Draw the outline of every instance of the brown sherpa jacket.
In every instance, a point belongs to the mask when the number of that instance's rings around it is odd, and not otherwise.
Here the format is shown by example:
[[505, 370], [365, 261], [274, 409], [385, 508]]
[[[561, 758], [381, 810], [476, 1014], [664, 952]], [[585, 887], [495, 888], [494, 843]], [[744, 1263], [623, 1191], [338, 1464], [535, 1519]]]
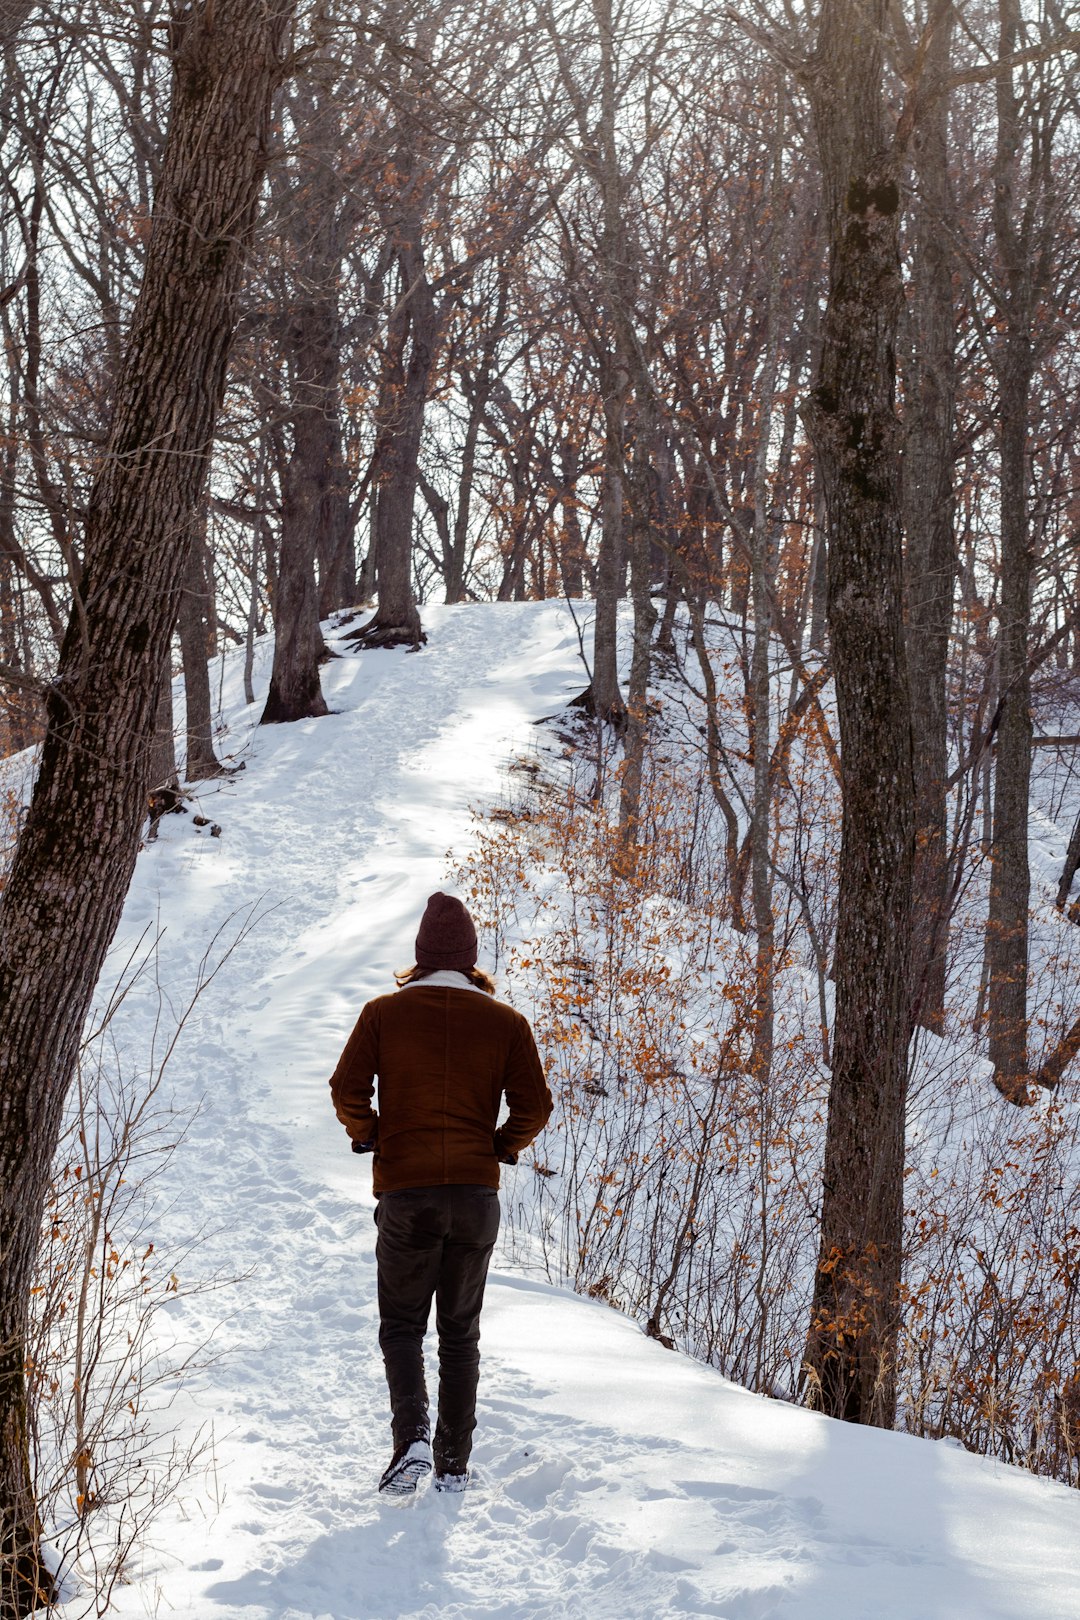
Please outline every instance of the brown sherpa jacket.
[[[499, 1152], [516, 1154], [529, 1145], [550, 1117], [552, 1102], [529, 1023], [512, 1008], [469, 986], [462, 976], [461, 987], [419, 981], [366, 1004], [329, 1082], [335, 1110], [353, 1141], [375, 1143], [374, 1193], [443, 1184], [499, 1185]], [[509, 1106], [509, 1119], [496, 1130], [503, 1093]], [[371, 1107], [376, 1073], [379, 1081], [378, 1114]]]

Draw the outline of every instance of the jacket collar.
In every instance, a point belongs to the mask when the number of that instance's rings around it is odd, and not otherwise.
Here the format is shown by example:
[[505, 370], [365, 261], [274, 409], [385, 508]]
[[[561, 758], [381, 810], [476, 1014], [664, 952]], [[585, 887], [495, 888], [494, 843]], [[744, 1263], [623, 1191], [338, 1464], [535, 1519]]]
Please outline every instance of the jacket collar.
[[401, 988], [405, 989], [438, 986], [476, 991], [483, 994], [479, 987], [471, 983], [465, 974], [455, 970], [438, 970], [427, 975], [423, 979], [410, 982]]

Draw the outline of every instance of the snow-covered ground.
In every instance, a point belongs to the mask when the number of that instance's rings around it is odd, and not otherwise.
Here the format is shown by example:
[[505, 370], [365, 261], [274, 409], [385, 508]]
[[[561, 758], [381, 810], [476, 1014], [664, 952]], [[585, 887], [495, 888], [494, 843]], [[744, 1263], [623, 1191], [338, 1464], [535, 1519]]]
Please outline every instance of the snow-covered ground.
[[[425, 651], [345, 655], [323, 669], [330, 718], [260, 731], [239, 694], [239, 668], [226, 665], [223, 707], [231, 725], [220, 745], [247, 769], [199, 791], [200, 807], [222, 835], [173, 815], [141, 856], [112, 960], [120, 965], [146, 927], [163, 928], [157, 973], [178, 1010], [186, 1002], [215, 929], [226, 942], [254, 906], [259, 918], [196, 1005], [170, 1066], [170, 1088], [182, 1113], [203, 1102], [170, 1171], [157, 1247], [166, 1253], [206, 1227], [195, 1268], [242, 1278], [224, 1290], [175, 1301], [168, 1326], [191, 1342], [210, 1334], [213, 1360], [176, 1401], [174, 1419], [213, 1432], [212, 1460], [157, 1523], [142, 1566], [116, 1594], [115, 1613], [211, 1620], [570, 1620], [685, 1620], [696, 1615], [741, 1620], [1075, 1620], [1080, 1613], [1080, 1494], [944, 1444], [852, 1428], [742, 1391], [710, 1370], [661, 1347], [612, 1310], [502, 1268], [493, 1273], [483, 1320], [481, 1405], [474, 1478], [467, 1495], [384, 1502], [374, 1488], [389, 1451], [388, 1409], [377, 1348], [370, 1163], [354, 1157], [330, 1108], [327, 1079], [362, 1002], [392, 987], [392, 970], [411, 961], [414, 931], [427, 894], [446, 884], [447, 852], [469, 841], [469, 805], [493, 799], [511, 753], [528, 745], [530, 727], [584, 685], [575, 626], [561, 603], [427, 608]], [[147, 981], [124, 1004], [115, 1033], [132, 1061], [147, 1042], [158, 999]]]

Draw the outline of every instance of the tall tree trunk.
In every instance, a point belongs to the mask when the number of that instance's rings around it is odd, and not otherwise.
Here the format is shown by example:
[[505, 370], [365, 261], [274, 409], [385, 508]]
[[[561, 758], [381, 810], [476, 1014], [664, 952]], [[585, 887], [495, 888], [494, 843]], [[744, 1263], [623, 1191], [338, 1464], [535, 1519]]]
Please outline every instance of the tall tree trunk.
[[[631, 560], [638, 546], [649, 548], [645, 461], [653, 440], [651, 403], [641, 385], [634, 328], [632, 255], [625, 214], [625, 183], [621, 170], [617, 134], [618, 85], [612, 0], [591, 0], [600, 58], [600, 102], [594, 172], [601, 203], [599, 264], [612, 352], [603, 365], [602, 387], [605, 424], [602, 518], [594, 626], [594, 664], [588, 703], [589, 711], [621, 733], [630, 730], [630, 794], [623, 795], [622, 814], [633, 808], [644, 745], [644, 690], [636, 690], [637, 720], [633, 722], [619, 685], [617, 662], [617, 604], [625, 589], [627, 551], [623, 529], [629, 519]], [[647, 561], [638, 555], [635, 620], [634, 655], [637, 661], [636, 687], [647, 681], [653, 615], [650, 598], [645, 604]], [[627, 409], [632, 390], [636, 393], [639, 475], [627, 467], [626, 442]]]
[[112, 426], [86, 514], [84, 566], [47, 707], [47, 730], [32, 801], [0, 905], [0, 1620], [19, 1620], [51, 1596], [51, 1583], [40, 1562], [37, 1514], [29, 1470], [25, 1352], [28, 1294], [50, 1169], [87, 1009], [129, 885], [144, 815], [158, 684], [177, 610], [186, 559], [224, 384], [245, 244], [251, 235], [269, 136], [269, 110], [293, 8], [254, 0], [194, 4], [173, 25], [174, 75], [171, 116], [144, 273], [118, 380]]
[[1027, 413], [1032, 369], [1029, 344], [1021, 334], [1008, 333], [1000, 372], [1001, 470], [1001, 572], [999, 650], [999, 676], [1002, 710], [997, 735], [987, 939], [989, 1056], [995, 1067], [995, 1082], [1004, 1095], [1023, 1100], [1027, 1075], [1027, 1005], [1029, 876], [1028, 828], [1032, 727], [1027, 645], [1030, 616], [1032, 559], [1028, 543], [1027, 504]]
[[338, 172], [341, 146], [337, 100], [326, 77], [332, 70], [322, 6], [311, 27], [319, 53], [314, 72], [321, 83], [299, 85], [290, 105], [299, 137], [299, 156], [287, 227], [294, 265], [284, 330], [284, 351], [289, 365], [292, 445], [283, 480], [280, 573], [273, 601], [275, 638], [270, 686], [261, 723], [283, 723], [327, 714], [318, 671], [326, 653], [319, 620], [352, 601], [355, 585], [352, 517], [340, 422], [340, 333], [336, 291], [340, 268], [337, 215], [342, 187]]
[[330, 404], [336, 377], [336, 350], [327, 343], [324, 313], [310, 305], [294, 312], [290, 323], [292, 447], [282, 477], [282, 513], [277, 582], [273, 595], [274, 655], [271, 680], [260, 724], [286, 723], [328, 714], [318, 671], [327, 651], [320, 627], [319, 596], [316, 580], [316, 559], [323, 531], [328, 480], [334, 480], [330, 459], [340, 451], [340, 433]]
[[412, 585], [413, 529], [420, 449], [431, 374], [441, 323], [427, 276], [423, 250], [422, 221], [418, 210], [410, 207], [401, 223], [398, 255], [402, 293], [392, 324], [388, 377], [384, 381], [378, 432], [374, 547], [376, 559], [378, 607], [374, 619], [349, 638], [361, 646], [407, 646], [416, 650], [425, 639]]
[[780, 297], [782, 264], [780, 222], [783, 216], [783, 142], [785, 118], [784, 92], [778, 84], [770, 180], [772, 232], [766, 302], [766, 331], [762, 372], [757, 390], [759, 405], [758, 437], [753, 476], [753, 519], [750, 565], [754, 628], [751, 661], [751, 685], [754, 788], [749, 832], [752, 900], [756, 934], [754, 1027], [750, 1074], [763, 1090], [769, 1082], [774, 1040], [775, 928], [772, 903], [771, 830], [772, 771], [770, 651], [774, 571], [768, 473], [778, 366]]
[[652, 640], [657, 616], [652, 597], [652, 561], [653, 537], [657, 527], [657, 505], [653, 477], [652, 449], [656, 439], [656, 426], [650, 400], [639, 401], [638, 433], [634, 448], [630, 482], [634, 491], [631, 507], [630, 579], [633, 614], [632, 648], [625, 733], [625, 753], [620, 791], [620, 824], [628, 840], [636, 843], [648, 734], [648, 686], [651, 668]]
[[948, 926], [947, 797], [948, 759], [946, 677], [957, 559], [954, 529], [953, 446], [956, 389], [955, 332], [948, 168], [948, 103], [944, 88], [949, 69], [953, 20], [951, 0], [939, 5], [924, 67], [925, 109], [913, 139], [917, 188], [912, 310], [913, 358], [905, 407], [904, 514], [907, 534], [906, 581], [916, 803], [916, 839], [912, 957], [912, 1005], [914, 1018], [927, 1029], [941, 1034], [944, 1022]]
[[[378, 494], [377, 483], [373, 476], [367, 500], [368, 546], [361, 563], [358, 581], [358, 599], [361, 603], [368, 604], [374, 600], [376, 594], [377, 578], [378, 515]], [[378, 445], [374, 454], [378, 457]]]
[[835, 1019], [826, 1135], [820, 1243], [807, 1348], [811, 1401], [834, 1416], [889, 1428], [895, 1419], [895, 1366], [903, 1235], [904, 1120], [909, 1026], [908, 986], [913, 840], [913, 790], [910, 714], [902, 620], [899, 429], [894, 402], [895, 343], [900, 304], [898, 154], [884, 118], [881, 50], [888, 0], [822, 0], [816, 50], [806, 74], [823, 173], [831, 261], [818, 378], [804, 411], [825, 493], [829, 538], [829, 623], [841, 737], [843, 802], [835, 972]]
[[206, 502], [200, 505], [186, 567], [178, 617], [178, 626], [184, 677], [186, 746], [185, 779], [189, 781], [205, 780], [220, 774], [222, 769], [214, 750], [212, 731], [212, 703], [208, 663], [209, 651], [208, 614], [211, 600], [207, 577], [211, 563], [206, 542]]
[[[151, 814], [154, 821], [160, 815], [162, 802], [172, 803], [178, 791], [178, 776], [176, 758], [171, 649], [167, 648], [158, 682], [153, 737], [150, 749], [147, 787], [152, 806]], [[155, 798], [159, 801], [156, 807], [152, 804]]]
[[[1017, 209], [1015, 187], [1021, 141], [1020, 108], [1011, 71], [1001, 72], [996, 80], [997, 127], [993, 226], [1004, 275], [1003, 310], [1006, 328], [998, 359], [1001, 544], [1000, 623], [998, 641], [998, 673], [1001, 715], [997, 736], [989, 904], [986, 945], [989, 1051], [999, 1091], [1018, 1102], [1027, 1099], [1027, 1005], [1029, 877], [1028, 828], [1032, 730], [1028, 646], [1033, 560], [1029, 544], [1027, 502], [1027, 440], [1030, 390], [1035, 367], [1032, 330], [1034, 287], [1032, 196]], [[1015, 49], [1020, 17], [1019, 0], [999, 0], [999, 56], [1006, 60]]]
[[320, 626], [315, 568], [315, 556], [321, 498], [320, 480], [311, 476], [313, 465], [307, 439], [312, 423], [309, 414], [301, 409], [294, 421], [294, 444], [282, 480], [282, 516], [276, 585], [272, 601], [275, 634], [273, 667], [269, 689], [260, 724], [286, 723], [325, 715], [329, 712], [322, 693], [319, 671], [326, 649]]
[[580, 598], [584, 591], [584, 569], [586, 551], [579, 513], [578, 481], [580, 476], [580, 450], [571, 435], [567, 434], [560, 442], [559, 454], [561, 478], [560, 494], [563, 517], [563, 526], [559, 557], [564, 591], [567, 597]]
[[338, 287], [342, 272], [341, 211], [343, 141], [333, 37], [326, 0], [320, 0], [312, 24], [313, 41], [320, 51], [316, 61], [296, 86], [291, 104], [301, 143], [296, 202], [289, 226], [297, 263], [296, 285], [302, 296], [293, 300], [289, 352], [297, 383], [294, 393], [295, 420], [304, 419], [297, 445], [303, 456], [305, 481], [319, 492], [311, 501], [316, 513], [315, 550], [319, 580], [319, 614], [322, 619], [354, 602], [356, 563], [349, 483], [341, 427], [341, 331], [338, 306]]

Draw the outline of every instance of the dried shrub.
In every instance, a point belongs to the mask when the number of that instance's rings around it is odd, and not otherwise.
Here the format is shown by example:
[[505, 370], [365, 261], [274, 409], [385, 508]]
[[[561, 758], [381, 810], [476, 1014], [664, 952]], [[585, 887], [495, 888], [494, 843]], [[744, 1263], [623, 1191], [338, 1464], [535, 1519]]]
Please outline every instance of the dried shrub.
[[[754, 790], [739, 661], [715, 652], [719, 747], [728, 804], [743, 807], [736, 839], [710, 780], [700, 694], [670, 680], [653, 726], [634, 841], [618, 823], [618, 773], [609, 774], [588, 730], [562, 722], [562, 752], [548, 745], [512, 766], [508, 800], [477, 821], [474, 845], [458, 870], [508, 994], [533, 1018], [558, 1104], [531, 1164], [507, 1189], [507, 1253], [635, 1316], [647, 1332], [707, 1360], [749, 1387], [796, 1399], [805, 1395], [803, 1357], [816, 1252], [828, 1055], [839, 791], [820, 715], [789, 738], [771, 790], [776, 1036], [766, 1063], [755, 1060], [753, 1036], [759, 992], [753, 935], [740, 911], [738, 845]], [[1019, 1111], [996, 1092], [983, 1048], [980, 1001], [988, 871], [980, 846], [965, 849], [951, 936], [948, 1024], [943, 1038], [919, 1031], [913, 1047], [909, 1107], [903, 1319], [897, 1371], [901, 1424], [920, 1435], [953, 1437], [972, 1449], [1078, 1485], [1080, 1405], [1080, 1140], [1074, 1084]], [[1049, 902], [1050, 887], [1032, 908], [1032, 1045], [1052, 1045], [1077, 1016], [1080, 930]], [[1058, 779], [1035, 787], [1059, 815], [1062, 792]]]
[[[156, 940], [130, 961], [84, 1042], [66, 1128], [55, 1159], [33, 1291], [28, 1363], [33, 1468], [39, 1509], [68, 1615], [104, 1614], [157, 1516], [212, 1453], [210, 1430], [184, 1437], [169, 1409], [178, 1391], [202, 1361], [205, 1345], [179, 1345], [163, 1319], [175, 1300], [222, 1286], [232, 1278], [198, 1276], [197, 1238], [183, 1249], [159, 1238], [167, 1206], [157, 1192], [195, 1116], [177, 1112], [166, 1100], [162, 1084], [178, 1040], [200, 996], [255, 921], [251, 912], [224, 947], [220, 930], [204, 957], [187, 1004], [175, 1020], [168, 1018], [166, 993], [156, 976]], [[119, 1012], [137, 986], [156, 1000], [156, 1016], [139, 1064], [127, 1062], [113, 1036]]]

